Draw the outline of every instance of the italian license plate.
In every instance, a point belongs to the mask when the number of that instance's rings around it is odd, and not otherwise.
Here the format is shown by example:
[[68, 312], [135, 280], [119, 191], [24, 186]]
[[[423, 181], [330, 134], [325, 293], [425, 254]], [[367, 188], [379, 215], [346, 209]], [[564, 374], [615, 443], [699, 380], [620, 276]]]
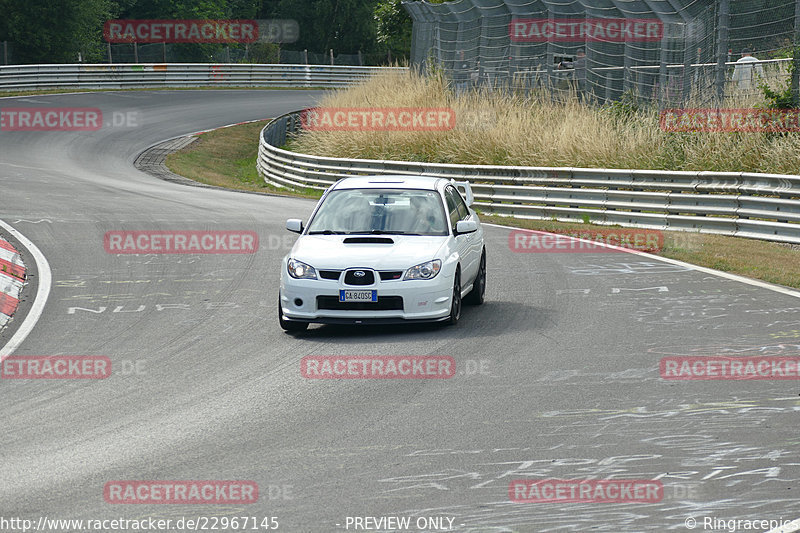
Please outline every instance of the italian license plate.
[[339, 299], [340, 302], [377, 302], [378, 300], [376, 290], [340, 290]]

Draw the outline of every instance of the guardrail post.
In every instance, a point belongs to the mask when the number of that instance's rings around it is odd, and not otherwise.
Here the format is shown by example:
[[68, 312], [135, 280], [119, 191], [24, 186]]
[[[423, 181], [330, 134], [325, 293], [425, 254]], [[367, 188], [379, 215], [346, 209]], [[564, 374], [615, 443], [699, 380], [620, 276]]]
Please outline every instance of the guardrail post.
[[736, 202], [736, 206], [734, 210], [733, 228], [733, 232], [734, 236], [738, 234], [740, 230], [740, 226], [739, 222], [740, 218], [740, 210], [742, 209], [741, 200], [742, 194], [737, 184]]

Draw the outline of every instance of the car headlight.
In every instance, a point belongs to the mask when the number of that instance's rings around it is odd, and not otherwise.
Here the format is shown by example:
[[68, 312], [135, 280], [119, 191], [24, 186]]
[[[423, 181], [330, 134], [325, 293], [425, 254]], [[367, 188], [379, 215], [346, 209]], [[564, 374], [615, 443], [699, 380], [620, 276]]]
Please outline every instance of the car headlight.
[[296, 279], [317, 279], [316, 271], [313, 267], [305, 263], [290, 258], [287, 263], [287, 269], [290, 276]]
[[439, 272], [442, 264], [441, 260], [436, 259], [411, 267], [406, 273], [404, 280], [419, 280], [417, 279], [425, 280], [434, 278]]

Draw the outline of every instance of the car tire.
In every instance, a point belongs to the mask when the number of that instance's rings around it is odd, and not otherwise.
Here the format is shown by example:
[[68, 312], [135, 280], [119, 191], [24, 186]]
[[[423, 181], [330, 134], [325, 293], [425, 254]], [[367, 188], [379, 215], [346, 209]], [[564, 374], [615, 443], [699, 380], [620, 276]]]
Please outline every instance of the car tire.
[[473, 283], [473, 287], [469, 294], [464, 298], [464, 302], [471, 305], [480, 305], [485, 301], [486, 278], [486, 254], [484, 249], [480, 261], [479, 270], [475, 280]]
[[280, 327], [287, 332], [298, 332], [305, 331], [308, 327], [309, 324], [305, 322], [300, 322], [290, 321], [284, 320], [280, 300], [280, 296], [278, 299], [278, 315]]
[[461, 292], [460, 273], [460, 269], [457, 269], [455, 274], [452, 298], [451, 299], [451, 311], [447, 321], [447, 325], [455, 325], [460, 320], [462, 304]]

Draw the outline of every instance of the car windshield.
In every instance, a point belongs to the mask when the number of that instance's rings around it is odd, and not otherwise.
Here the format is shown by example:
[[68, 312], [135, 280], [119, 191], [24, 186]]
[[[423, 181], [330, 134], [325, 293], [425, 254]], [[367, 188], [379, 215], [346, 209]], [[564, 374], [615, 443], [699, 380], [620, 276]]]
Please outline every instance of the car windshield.
[[448, 234], [443, 206], [437, 191], [405, 189], [343, 189], [330, 192], [309, 224], [308, 234], [383, 234], [441, 236]]

